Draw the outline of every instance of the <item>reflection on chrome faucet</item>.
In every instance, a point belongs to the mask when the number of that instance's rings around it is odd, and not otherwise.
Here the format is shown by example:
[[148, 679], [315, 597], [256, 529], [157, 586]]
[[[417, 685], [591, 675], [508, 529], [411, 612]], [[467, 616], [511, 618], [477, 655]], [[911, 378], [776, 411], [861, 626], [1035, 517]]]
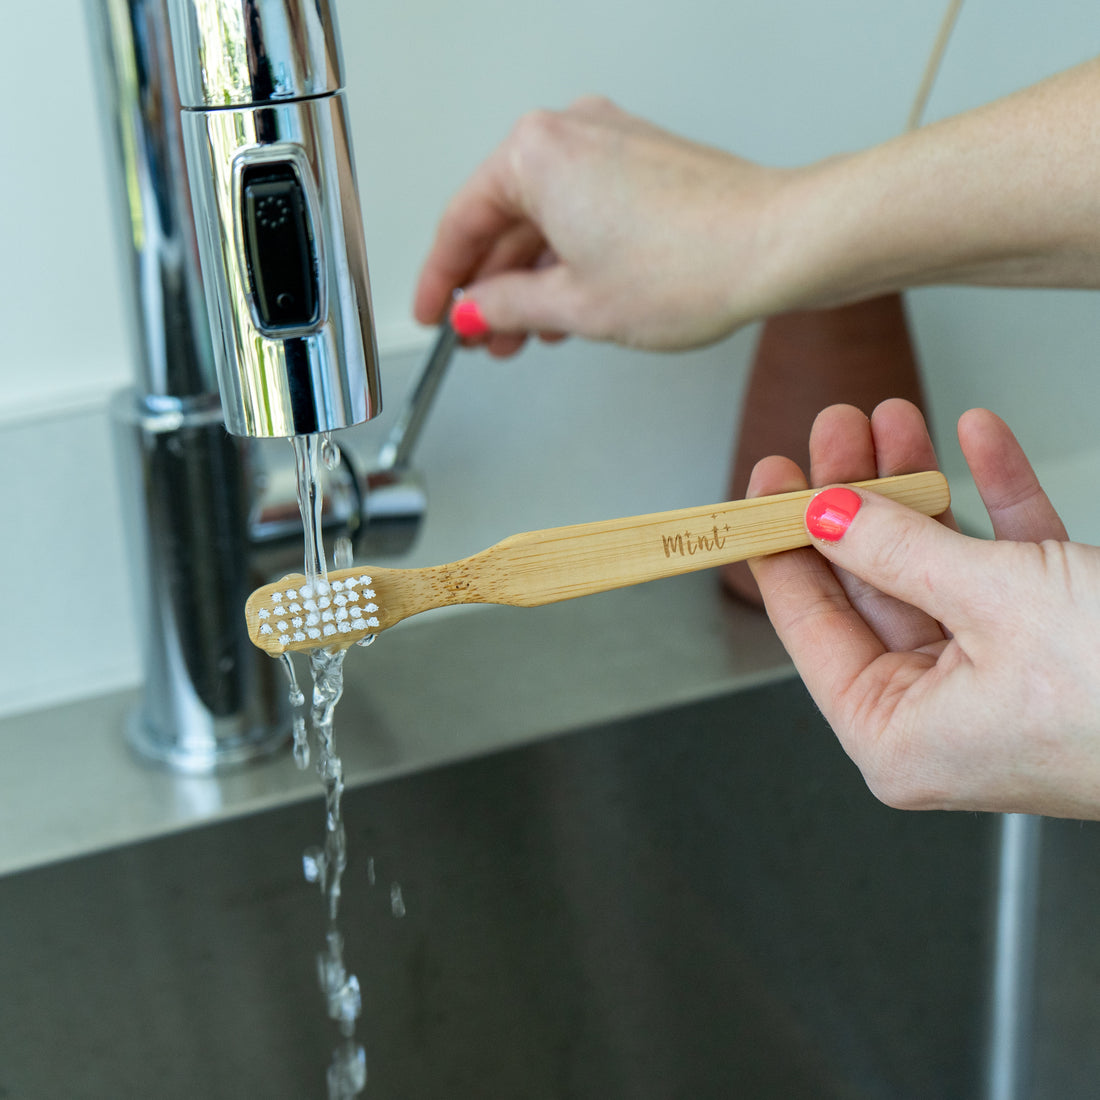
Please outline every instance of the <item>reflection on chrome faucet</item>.
[[235, 435], [283, 437], [335, 430], [371, 419], [380, 409], [377, 359], [362, 224], [351, 152], [335, 15], [328, 0], [170, 0], [169, 9], [185, 149], [208, 312], [217, 319], [213, 340], [226, 426]]
[[[114, 411], [145, 663], [145, 690], [130, 738], [143, 754], [183, 771], [206, 772], [268, 752], [286, 742], [289, 722], [278, 671], [250, 651], [241, 608], [266, 566], [252, 527], [271, 505], [257, 448], [251, 438], [327, 431], [366, 421], [380, 409], [377, 364], [361, 218], [350, 152], [335, 16], [328, 0], [90, 0], [91, 23], [113, 160], [137, 370], [136, 387], [117, 396]], [[362, 526], [364, 479], [355, 473], [351, 504], [345, 510], [349, 527]]]

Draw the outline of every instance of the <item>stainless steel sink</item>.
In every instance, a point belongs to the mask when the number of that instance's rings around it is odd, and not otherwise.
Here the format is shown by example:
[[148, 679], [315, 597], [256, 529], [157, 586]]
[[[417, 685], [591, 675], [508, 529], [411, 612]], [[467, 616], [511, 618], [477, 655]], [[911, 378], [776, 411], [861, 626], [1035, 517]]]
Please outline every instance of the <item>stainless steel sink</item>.
[[[364, 984], [370, 1096], [419, 1098], [972, 1097], [983, 1087], [997, 822], [986, 817], [894, 813], [874, 804], [797, 684], [789, 682], [603, 727], [356, 790], [345, 800], [352, 864], [345, 880], [344, 920], [350, 964]], [[322, 934], [320, 898], [301, 878], [300, 852], [318, 839], [321, 807], [312, 801], [0, 879], [0, 1095], [7, 1097], [304, 1097], [320, 1095], [332, 1030], [323, 1015], [312, 962]], [[389, 894], [400, 883], [407, 915], [394, 917]]]
[[[367, 783], [345, 796], [350, 854], [342, 913], [349, 965], [363, 983], [369, 1097], [420, 1100], [755, 1098], [974, 1098], [988, 1095], [1002, 820], [985, 815], [896, 813], [874, 802], [796, 680], [782, 679]], [[302, 879], [300, 853], [321, 838], [321, 800], [306, 800], [0, 877], [0, 1098], [319, 1098], [335, 1034], [322, 1009], [313, 963], [324, 931], [320, 894]], [[1017, 1095], [1063, 1100], [1094, 1095], [1100, 1068], [1100, 938], [1094, 934], [1100, 876], [1097, 827], [1045, 822], [1036, 935], [1022, 945], [1039, 967], [1034, 997], [1019, 1007], [1026, 1043], [1011, 1057], [1031, 1075]], [[400, 884], [406, 915], [391, 910], [392, 884]], [[543, 640], [554, 634], [548, 617], [537, 626]], [[523, 710], [521, 687], [507, 688]]]

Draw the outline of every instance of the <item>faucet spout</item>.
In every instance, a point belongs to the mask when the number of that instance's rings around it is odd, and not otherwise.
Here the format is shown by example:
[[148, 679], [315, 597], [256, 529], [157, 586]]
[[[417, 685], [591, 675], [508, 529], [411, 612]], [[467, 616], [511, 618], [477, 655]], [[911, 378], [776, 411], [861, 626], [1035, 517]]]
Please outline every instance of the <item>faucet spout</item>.
[[232, 434], [263, 437], [330, 431], [366, 421], [380, 412], [377, 354], [361, 216], [354, 173], [335, 13], [329, 0], [170, 0], [169, 10], [184, 141], [208, 312], [217, 320], [214, 347], [226, 426]]

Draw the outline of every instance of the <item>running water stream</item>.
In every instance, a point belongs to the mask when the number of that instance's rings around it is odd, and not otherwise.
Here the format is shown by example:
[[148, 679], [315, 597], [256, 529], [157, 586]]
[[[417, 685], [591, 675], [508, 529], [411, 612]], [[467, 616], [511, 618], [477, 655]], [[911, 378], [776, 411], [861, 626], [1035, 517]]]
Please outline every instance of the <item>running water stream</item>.
[[[347, 867], [347, 844], [341, 809], [344, 787], [343, 766], [335, 747], [333, 732], [334, 713], [343, 691], [343, 666], [347, 650], [318, 648], [309, 652], [312, 691], [310, 720], [317, 752], [316, 769], [322, 781], [325, 795], [325, 831], [323, 845], [306, 849], [301, 860], [306, 881], [318, 884], [325, 899], [326, 932], [324, 949], [317, 956], [318, 978], [329, 1016], [336, 1022], [341, 1037], [327, 1072], [328, 1100], [352, 1100], [364, 1091], [367, 1075], [365, 1050], [356, 1037], [356, 1024], [362, 1009], [359, 981], [345, 966], [343, 940], [338, 924], [342, 877]], [[297, 595], [327, 607], [329, 588], [321, 525], [322, 503], [321, 464], [331, 469], [339, 462], [339, 452], [328, 436], [308, 435], [293, 437], [299, 502], [305, 535], [304, 572], [307, 580]], [[311, 752], [304, 714], [305, 696], [298, 683], [292, 659], [288, 653], [280, 657], [288, 674], [291, 705], [294, 709], [294, 758], [299, 769], [309, 767]], [[348, 539], [339, 539], [334, 557], [336, 567], [351, 566], [351, 545]], [[391, 905], [395, 915], [403, 915], [403, 905]], [[370, 635], [360, 645], [374, 641]]]

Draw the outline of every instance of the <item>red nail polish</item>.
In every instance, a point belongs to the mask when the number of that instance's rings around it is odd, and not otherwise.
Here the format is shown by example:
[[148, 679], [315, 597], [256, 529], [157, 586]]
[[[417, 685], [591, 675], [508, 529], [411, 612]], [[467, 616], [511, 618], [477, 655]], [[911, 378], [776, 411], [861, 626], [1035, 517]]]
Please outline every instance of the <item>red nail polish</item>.
[[462, 338], [474, 338], [482, 336], [489, 332], [489, 326], [485, 320], [476, 302], [468, 298], [463, 298], [453, 304], [450, 313], [450, 322], [456, 333]]
[[824, 490], [813, 497], [807, 509], [805, 521], [810, 534], [816, 538], [835, 543], [844, 535], [862, 504], [862, 500], [856, 492], [846, 487], [833, 487]]

